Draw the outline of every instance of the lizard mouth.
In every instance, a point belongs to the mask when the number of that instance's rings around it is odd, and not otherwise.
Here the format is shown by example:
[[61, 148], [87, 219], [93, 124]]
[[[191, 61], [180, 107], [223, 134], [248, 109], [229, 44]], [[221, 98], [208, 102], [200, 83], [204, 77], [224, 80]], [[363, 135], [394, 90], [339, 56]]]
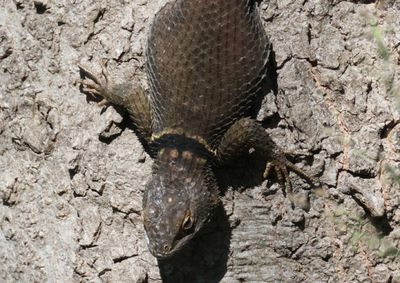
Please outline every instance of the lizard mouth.
[[159, 247], [154, 246], [150, 247], [150, 250], [153, 255], [154, 256], [158, 259], [162, 259], [161, 260], [169, 258], [180, 252], [186, 245], [190, 240], [193, 236], [193, 234], [191, 234], [184, 237], [173, 243], [172, 247], [166, 245]]

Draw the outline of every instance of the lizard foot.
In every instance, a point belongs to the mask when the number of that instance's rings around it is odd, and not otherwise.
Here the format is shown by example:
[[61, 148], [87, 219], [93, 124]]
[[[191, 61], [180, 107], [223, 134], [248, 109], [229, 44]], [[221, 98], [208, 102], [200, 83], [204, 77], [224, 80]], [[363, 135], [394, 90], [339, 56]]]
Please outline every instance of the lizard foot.
[[82, 91], [94, 97], [99, 96], [103, 98], [98, 104], [101, 106], [105, 105], [109, 103], [108, 99], [111, 95], [110, 89], [109, 84], [110, 86], [109, 74], [106, 66], [104, 62], [101, 62], [101, 67], [102, 71], [101, 72], [102, 77], [100, 80], [94, 73], [84, 66], [78, 63], [78, 66], [82, 72], [86, 79], [87, 78], [91, 80], [89, 81], [85, 79], [81, 80], [76, 81], [83, 85]]
[[289, 175], [289, 171], [292, 171], [298, 175], [302, 177], [314, 187], [319, 187], [321, 182], [315, 177], [310, 175], [306, 172], [299, 168], [291, 162], [284, 157], [270, 161], [266, 165], [266, 167], [263, 175], [264, 179], [268, 177], [273, 168], [281, 186], [285, 191], [291, 203], [302, 208], [302, 209], [307, 210], [309, 209], [309, 204], [308, 200], [304, 200], [303, 198], [296, 195], [293, 192], [292, 184]]

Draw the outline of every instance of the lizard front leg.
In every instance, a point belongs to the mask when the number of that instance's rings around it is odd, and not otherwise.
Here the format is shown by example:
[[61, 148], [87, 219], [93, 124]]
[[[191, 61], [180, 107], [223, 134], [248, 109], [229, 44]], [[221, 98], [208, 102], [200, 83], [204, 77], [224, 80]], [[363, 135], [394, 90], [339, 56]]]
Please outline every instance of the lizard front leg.
[[93, 95], [100, 96], [104, 99], [99, 104], [109, 103], [120, 106], [126, 109], [130, 116], [137, 130], [137, 134], [147, 143], [149, 143], [152, 134], [151, 119], [151, 110], [149, 100], [143, 88], [138, 86], [134, 87], [131, 83], [115, 84], [111, 81], [105, 65], [101, 63], [102, 73], [100, 78], [87, 68], [81, 65], [79, 67], [86, 79], [78, 81], [83, 85], [83, 91]]
[[291, 182], [289, 176], [289, 171], [292, 171], [299, 175], [309, 182], [314, 186], [319, 186], [320, 184], [319, 180], [296, 166], [286, 158], [286, 154], [278, 147], [265, 130], [257, 121], [249, 118], [243, 118], [243, 119], [236, 121], [228, 130], [223, 137], [216, 152], [217, 160], [222, 163], [228, 162], [235, 157], [248, 153], [251, 148], [254, 148], [256, 152], [259, 152], [267, 161], [267, 162], [264, 174], [264, 179], [268, 176], [271, 170], [274, 169], [280, 184], [284, 186], [287, 196], [292, 203], [297, 203], [294, 197]]

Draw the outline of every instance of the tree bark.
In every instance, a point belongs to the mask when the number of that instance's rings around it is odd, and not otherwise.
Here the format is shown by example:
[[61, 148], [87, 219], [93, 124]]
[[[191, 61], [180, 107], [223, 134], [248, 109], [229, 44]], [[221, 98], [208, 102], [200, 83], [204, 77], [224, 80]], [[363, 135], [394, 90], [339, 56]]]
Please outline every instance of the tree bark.
[[297, 194], [311, 203], [308, 212], [293, 206], [273, 178], [266, 182], [259, 178], [258, 167], [249, 162], [218, 171], [222, 202], [211, 222], [189, 247], [172, 260], [158, 262], [147, 249], [140, 215], [142, 192], [151, 172], [152, 160], [145, 154], [129, 123], [118, 108], [98, 106], [96, 100], [83, 94], [76, 82], [80, 77], [77, 63], [81, 62], [100, 72], [99, 61], [105, 59], [114, 78], [145, 84], [144, 51], [148, 31], [155, 14], [166, 1], [120, 1], [0, 0], [0, 199], [0, 281], [5, 282], [389, 282], [400, 283], [400, 128], [399, 123], [400, 81], [400, 4], [397, 0], [355, 1], [324, 0], [296, 1], [263, 1], [259, 8], [263, 23], [272, 43], [269, 77], [273, 89], [263, 98], [257, 118], [280, 146], [288, 150], [300, 150], [309, 154], [291, 159], [299, 166], [317, 175], [325, 186], [311, 190], [305, 182], [293, 175], [293, 186]]

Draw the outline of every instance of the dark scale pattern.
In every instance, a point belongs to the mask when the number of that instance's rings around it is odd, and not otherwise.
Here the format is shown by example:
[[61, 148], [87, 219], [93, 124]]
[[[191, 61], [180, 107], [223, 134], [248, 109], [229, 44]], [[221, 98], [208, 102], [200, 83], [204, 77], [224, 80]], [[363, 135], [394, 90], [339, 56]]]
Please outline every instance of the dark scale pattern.
[[169, 3], [157, 14], [150, 33], [147, 52], [147, 67], [151, 90], [151, 99], [153, 120], [153, 133], [156, 135], [168, 129], [182, 129], [186, 135], [202, 137], [212, 148], [216, 147], [225, 130], [244, 114], [251, 104], [253, 95], [257, 90], [265, 72], [265, 68], [268, 57], [268, 39], [263, 29], [257, 12], [249, 5], [248, 1], [238, 0], [222, 0], [218, 1], [204, 0], [178, 0]]

